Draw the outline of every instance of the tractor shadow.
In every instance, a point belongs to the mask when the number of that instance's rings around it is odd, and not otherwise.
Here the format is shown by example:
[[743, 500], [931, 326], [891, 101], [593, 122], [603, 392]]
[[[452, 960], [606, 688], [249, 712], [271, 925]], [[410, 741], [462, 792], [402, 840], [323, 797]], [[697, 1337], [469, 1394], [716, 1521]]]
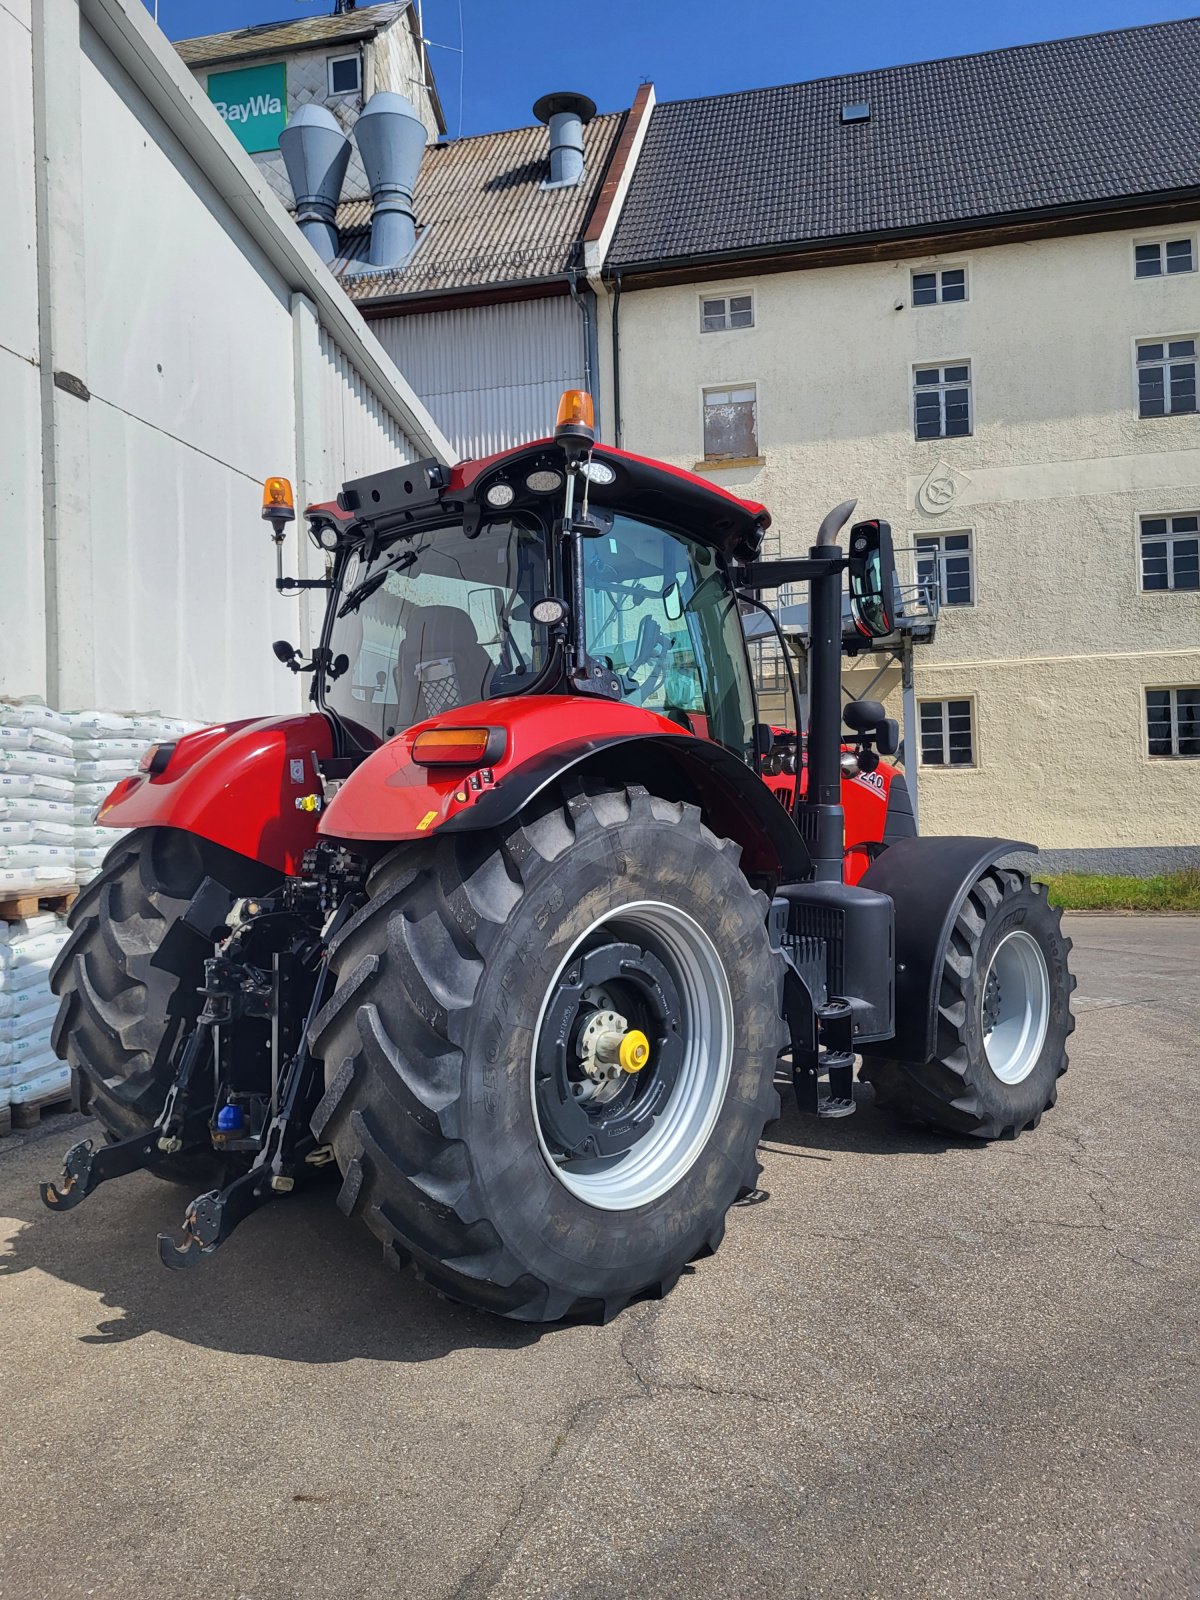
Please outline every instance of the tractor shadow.
[[360, 1359], [400, 1363], [434, 1361], [462, 1348], [517, 1350], [558, 1331], [510, 1323], [445, 1301], [408, 1272], [398, 1273], [385, 1262], [381, 1247], [360, 1223], [347, 1221], [335, 1207], [336, 1180], [321, 1181], [271, 1203], [247, 1219], [215, 1256], [189, 1271], [171, 1272], [159, 1262], [155, 1236], [162, 1231], [177, 1237], [189, 1190], [141, 1173], [102, 1186], [73, 1212], [52, 1215], [39, 1200], [35, 1179], [57, 1177], [66, 1146], [90, 1131], [84, 1119], [60, 1120], [0, 1167], [0, 1213], [20, 1223], [5, 1254], [0, 1245], [0, 1282], [34, 1268], [93, 1294], [110, 1314], [76, 1335], [84, 1345], [117, 1345], [153, 1332], [215, 1351], [321, 1365]]
[[760, 1147], [775, 1153], [816, 1160], [830, 1159], [837, 1156], [938, 1155], [957, 1150], [980, 1149], [979, 1142], [905, 1121], [900, 1115], [879, 1108], [872, 1086], [855, 1081], [853, 1090], [856, 1112], [848, 1117], [827, 1120], [800, 1112], [797, 1106], [789, 1068], [786, 1063], [776, 1076], [775, 1084], [782, 1106], [780, 1118], [766, 1128]]
[[[344, 1218], [334, 1205], [336, 1178], [325, 1180], [271, 1203], [247, 1219], [215, 1256], [190, 1271], [170, 1272], [159, 1261], [155, 1238], [161, 1231], [176, 1237], [191, 1190], [140, 1173], [102, 1186], [75, 1211], [52, 1215], [39, 1201], [36, 1180], [57, 1177], [66, 1148], [90, 1130], [85, 1118], [55, 1119], [0, 1163], [0, 1213], [19, 1223], [6, 1253], [0, 1252], [0, 1280], [35, 1269], [93, 1294], [109, 1314], [75, 1336], [86, 1345], [117, 1345], [154, 1333], [216, 1351], [327, 1366], [357, 1359], [405, 1363], [435, 1361], [461, 1349], [517, 1350], [570, 1331], [571, 1323], [541, 1328], [512, 1323], [445, 1301], [408, 1271], [396, 1273], [367, 1229]], [[820, 1161], [853, 1156], [940, 1154], [970, 1143], [906, 1124], [878, 1110], [871, 1087], [855, 1084], [856, 1115], [833, 1122], [799, 1114], [788, 1076], [779, 1075], [782, 1116], [765, 1131], [763, 1153]]]

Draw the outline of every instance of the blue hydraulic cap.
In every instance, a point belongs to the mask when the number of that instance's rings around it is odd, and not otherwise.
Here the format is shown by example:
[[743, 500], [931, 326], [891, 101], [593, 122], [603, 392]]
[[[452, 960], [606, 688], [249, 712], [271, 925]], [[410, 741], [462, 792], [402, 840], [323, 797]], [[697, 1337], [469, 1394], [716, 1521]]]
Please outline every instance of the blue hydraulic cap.
[[219, 1131], [226, 1132], [237, 1132], [244, 1126], [245, 1118], [242, 1109], [237, 1105], [227, 1104], [219, 1110], [216, 1120], [216, 1126]]

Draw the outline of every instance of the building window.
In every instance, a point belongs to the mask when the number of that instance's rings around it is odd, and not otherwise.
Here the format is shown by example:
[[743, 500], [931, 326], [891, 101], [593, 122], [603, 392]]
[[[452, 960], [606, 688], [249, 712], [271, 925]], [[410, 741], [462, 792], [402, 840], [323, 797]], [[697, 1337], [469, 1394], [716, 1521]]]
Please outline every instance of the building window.
[[330, 95], [357, 94], [361, 87], [360, 62], [358, 55], [328, 58], [328, 82]]
[[971, 434], [970, 369], [968, 363], [934, 368], [916, 368], [914, 375], [914, 414], [915, 436], [918, 440], [966, 436]]
[[1146, 278], [1194, 271], [1195, 266], [1193, 244], [1191, 237], [1179, 239], [1135, 245], [1135, 274], [1137, 278]]
[[974, 764], [972, 704], [969, 699], [920, 701], [921, 764], [925, 766], [970, 766]]
[[1141, 525], [1142, 588], [1147, 591], [1200, 590], [1200, 516], [1191, 513], [1164, 517], [1142, 517]]
[[918, 581], [936, 593], [941, 606], [974, 604], [971, 536], [968, 530], [931, 536], [917, 536], [916, 541]]
[[754, 323], [752, 295], [746, 294], [725, 297], [701, 298], [701, 331], [705, 333], [753, 327]]
[[1139, 413], [1142, 418], [1184, 413], [1196, 413], [1197, 383], [1196, 341], [1194, 337], [1138, 343], [1137, 351]]
[[744, 460], [758, 458], [756, 385], [747, 385], [733, 388], [705, 389], [703, 397], [704, 414], [703, 419], [704, 455], [705, 461]]
[[1186, 687], [1146, 690], [1146, 705], [1148, 748], [1151, 757], [1200, 757], [1200, 684]]
[[912, 305], [916, 307], [951, 302], [961, 302], [967, 299], [966, 271], [963, 267], [936, 271], [912, 272]]

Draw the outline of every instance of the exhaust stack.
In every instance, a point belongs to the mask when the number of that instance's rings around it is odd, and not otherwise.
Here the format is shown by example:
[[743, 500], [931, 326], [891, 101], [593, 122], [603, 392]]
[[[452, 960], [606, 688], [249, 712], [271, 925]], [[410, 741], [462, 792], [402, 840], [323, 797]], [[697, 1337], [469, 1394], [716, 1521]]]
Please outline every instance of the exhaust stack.
[[323, 261], [332, 263], [338, 252], [338, 237], [335, 223], [337, 206], [351, 151], [350, 141], [330, 111], [320, 105], [308, 104], [298, 110], [280, 135], [279, 144], [295, 199], [297, 224]]
[[370, 187], [373, 207], [368, 264], [374, 268], [401, 267], [416, 245], [416, 231], [413, 192], [428, 134], [410, 101], [395, 92], [379, 91], [371, 96], [353, 129]]
[[550, 133], [550, 175], [547, 186], [569, 186], [578, 184], [584, 173], [583, 126], [596, 115], [596, 105], [588, 96], [560, 90], [543, 96], [534, 103], [533, 114], [538, 120], [548, 125]]

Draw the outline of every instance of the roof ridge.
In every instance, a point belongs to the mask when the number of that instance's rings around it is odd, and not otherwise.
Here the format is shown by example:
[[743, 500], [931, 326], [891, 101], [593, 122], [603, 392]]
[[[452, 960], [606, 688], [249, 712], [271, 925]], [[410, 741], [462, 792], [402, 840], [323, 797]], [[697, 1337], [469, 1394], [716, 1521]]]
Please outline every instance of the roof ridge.
[[897, 63], [880, 67], [856, 69], [738, 90], [729, 90], [707, 95], [660, 100], [655, 107], [656, 113], [669, 107], [698, 105], [719, 101], [732, 100], [794, 88], [806, 87], [848, 79], [874, 77], [952, 62], [984, 59], [1035, 51], [1102, 38], [1114, 38], [1121, 35], [1138, 35], [1200, 23], [1199, 14], [1191, 17], [1170, 19], [1118, 28], [1093, 30], [1089, 32], [998, 47], [988, 50], [970, 51]]

